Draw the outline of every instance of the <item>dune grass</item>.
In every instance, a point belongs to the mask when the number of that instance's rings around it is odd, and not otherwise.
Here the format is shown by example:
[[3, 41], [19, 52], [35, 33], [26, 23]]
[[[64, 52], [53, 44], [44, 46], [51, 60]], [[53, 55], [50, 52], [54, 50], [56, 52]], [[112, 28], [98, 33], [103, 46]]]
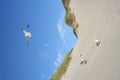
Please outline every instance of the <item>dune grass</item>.
[[66, 10], [65, 21], [68, 26], [74, 27], [75, 20], [75, 16], [73, 12], [71, 12], [71, 8], [69, 6], [70, 0], [62, 0], [65, 10]]
[[67, 12], [66, 13], [65, 20], [66, 24], [74, 28], [75, 20], [75, 18], [74, 13], [73, 13], [69, 11]]
[[70, 0], [62, 0], [62, 2], [64, 6], [66, 11], [65, 20], [65, 21], [67, 25], [72, 27], [73, 28], [73, 32], [76, 37], [77, 38], [78, 38], [77, 34], [75, 30], [77, 28], [78, 28], [79, 25], [78, 24], [76, 21], [75, 16], [73, 12], [71, 12], [71, 9], [69, 5], [70, 4]]
[[77, 39], [78, 39], [78, 37], [75, 29], [73, 29], [73, 32]]
[[[77, 39], [78, 39], [77, 33], [75, 28], [74, 30], [73, 28], [73, 32]], [[79, 26], [78, 22], [75, 26], [76, 26], [77, 29]]]
[[62, 0], [63, 3], [66, 11], [69, 11], [69, 6], [70, 0]]
[[73, 50], [73, 47], [66, 55], [64, 58], [63, 62], [61, 64], [55, 72], [50, 79], [51, 80], [60, 80], [63, 75], [64, 75], [67, 70], [67, 68], [71, 60], [71, 54]]

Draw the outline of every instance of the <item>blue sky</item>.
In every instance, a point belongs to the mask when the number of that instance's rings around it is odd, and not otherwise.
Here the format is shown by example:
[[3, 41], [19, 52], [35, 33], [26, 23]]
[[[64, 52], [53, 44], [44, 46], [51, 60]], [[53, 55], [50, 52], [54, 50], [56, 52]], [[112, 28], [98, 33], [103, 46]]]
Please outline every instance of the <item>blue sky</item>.
[[[74, 36], [71, 28], [67, 26], [64, 22], [64, 18], [65, 12], [61, 0], [0, 0], [0, 80], [49, 80], [50, 77], [54, 72], [62, 60], [65, 55], [69, 50], [75, 46], [76, 40], [75, 36]], [[30, 24], [30, 27], [26, 30], [31, 32], [32, 36], [29, 44], [26, 44], [24, 35], [21, 31], [21, 28], [25, 28], [27, 24]]]

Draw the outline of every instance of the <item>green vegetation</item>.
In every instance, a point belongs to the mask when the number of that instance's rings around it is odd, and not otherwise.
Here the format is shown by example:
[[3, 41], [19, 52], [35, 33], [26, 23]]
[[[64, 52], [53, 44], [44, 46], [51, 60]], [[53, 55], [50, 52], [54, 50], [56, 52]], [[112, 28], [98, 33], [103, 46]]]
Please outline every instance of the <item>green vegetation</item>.
[[63, 75], [64, 75], [67, 70], [67, 68], [71, 60], [71, 54], [73, 50], [73, 47], [67, 54], [64, 58], [63, 62], [61, 64], [53, 75], [50, 79], [51, 80], [60, 80]]
[[[78, 39], [77, 32], [76, 34], [76, 29], [73, 29], [73, 32], [77, 39]], [[80, 27], [79, 26], [78, 22], [76, 25], [76, 28]]]
[[73, 29], [73, 32], [77, 39], [78, 39], [78, 37], [75, 29]]
[[76, 25], [76, 28], [80, 27], [79, 26], [78, 22]]
[[70, 26], [74, 27], [75, 19], [74, 13], [73, 13], [69, 11], [66, 13], [65, 20], [66, 24], [68, 24]]
[[62, 0], [63, 3], [66, 11], [69, 11], [69, 6], [70, 0]]
[[69, 6], [70, 0], [62, 0], [64, 6], [66, 11], [65, 20], [65, 21], [67, 25], [72, 27], [73, 29], [73, 31], [76, 37], [77, 37], [78, 39], [77, 34], [75, 31], [76, 27], [77, 29], [79, 25], [78, 26], [78, 22], [77, 24], [76, 21], [75, 16], [73, 12], [71, 12], [71, 8]]

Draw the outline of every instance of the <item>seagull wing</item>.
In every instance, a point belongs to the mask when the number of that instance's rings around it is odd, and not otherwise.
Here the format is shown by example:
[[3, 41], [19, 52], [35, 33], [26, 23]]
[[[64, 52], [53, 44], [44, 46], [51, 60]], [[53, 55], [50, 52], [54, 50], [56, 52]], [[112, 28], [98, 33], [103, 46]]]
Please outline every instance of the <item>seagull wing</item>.
[[27, 27], [28, 29], [30, 25], [28, 23]]
[[25, 34], [27, 34], [27, 31], [23, 28], [21, 28], [22, 32]]

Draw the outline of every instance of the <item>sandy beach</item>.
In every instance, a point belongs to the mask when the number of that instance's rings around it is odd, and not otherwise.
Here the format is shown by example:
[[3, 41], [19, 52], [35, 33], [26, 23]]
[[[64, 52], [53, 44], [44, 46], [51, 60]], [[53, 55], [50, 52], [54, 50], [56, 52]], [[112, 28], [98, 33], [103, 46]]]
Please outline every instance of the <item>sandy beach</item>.
[[[120, 0], [71, 0], [70, 3], [71, 10], [75, 13], [76, 19], [76, 20], [79, 24], [79, 26], [77, 30], [78, 40], [74, 48], [72, 55], [72, 59], [68, 67], [68, 69], [64, 76], [63, 76], [61, 80], [120, 80], [120, 38]], [[87, 64], [84, 64], [80, 65], [80, 59], [82, 58], [87, 60]], [[99, 46], [96, 46], [95, 39], [100, 40], [100, 42], [101, 42]]]

